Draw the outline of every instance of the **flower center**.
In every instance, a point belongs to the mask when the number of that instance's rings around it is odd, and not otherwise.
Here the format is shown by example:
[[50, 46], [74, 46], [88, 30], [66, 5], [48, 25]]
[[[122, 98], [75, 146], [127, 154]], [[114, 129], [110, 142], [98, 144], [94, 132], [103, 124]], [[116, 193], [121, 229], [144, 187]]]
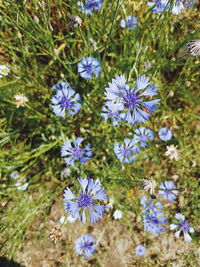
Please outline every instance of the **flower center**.
[[90, 74], [92, 73], [92, 66], [90, 65], [86, 65], [85, 68], [87, 73]]
[[167, 134], [167, 130], [166, 130], [162, 132], [162, 135], [166, 136]]
[[123, 152], [124, 156], [130, 156], [130, 149], [128, 148], [124, 148]]
[[89, 206], [92, 202], [92, 201], [91, 197], [85, 194], [81, 193], [80, 192], [80, 196], [78, 204], [79, 204], [79, 207], [85, 207]]
[[127, 24], [129, 28], [132, 28], [133, 27], [133, 23], [132, 19], [128, 19]]
[[137, 103], [140, 97], [136, 94], [129, 91], [126, 91], [124, 95], [123, 96], [123, 101], [126, 108], [130, 108], [135, 106]]
[[155, 224], [159, 224], [159, 222], [157, 218], [153, 218], [155, 219], [152, 219], [152, 223]]
[[8, 71], [5, 69], [0, 70], [4, 73], [6, 73]]
[[91, 243], [89, 243], [85, 242], [82, 246], [83, 249], [90, 249], [91, 245]]
[[64, 108], [68, 109], [72, 106], [72, 102], [70, 98], [62, 97], [61, 102], [60, 100], [62, 108]]
[[187, 221], [185, 221], [181, 223], [181, 226], [182, 230], [186, 232], [189, 231], [190, 225]]
[[83, 155], [84, 149], [78, 148], [74, 148], [72, 155], [73, 153], [73, 155], [76, 159], [80, 159]]

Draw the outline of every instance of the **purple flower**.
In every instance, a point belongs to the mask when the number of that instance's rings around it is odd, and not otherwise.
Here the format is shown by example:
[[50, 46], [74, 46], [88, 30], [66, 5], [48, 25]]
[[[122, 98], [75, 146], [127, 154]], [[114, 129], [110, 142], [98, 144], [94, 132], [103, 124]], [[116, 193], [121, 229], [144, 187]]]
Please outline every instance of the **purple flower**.
[[161, 233], [164, 229], [162, 225], [167, 223], [166, 217], [163, 214], [161, 208], [162, 210], [162, 204], [158, 202], [154, 204], [153, 201], [147, 201], [149, 200], [145, 197], [144, 196], [141, 200], [141, 205], [143, 206], [144, 210], [142, 211], [143, 213], [143, 220], [144, 230], [151, 233], [156, 234], [157, 234]]
[[195, 0], [187, 0], [189, 1], [181, 0], [175, 0], [171, 2], [168, 0], [153, 0], [153, 2], [147, 2], [147, 5], [151, 7], [152, 6], [154, 6], [153, 11], [153, 13], [160, 13], [169, 9], [171, 9], [172, 14], [173, 14], [177, 15], [181, 13], [184, 9], [192, 7], [195, 3]]
[[186, 8], [190, 8], [194, 6], [196, 3], [196, 1], [194, 0], [187, 0], [189, 1], [185, 1], [185, 4]]
[[51, 89], [56, 90], [56, 94], [53, 96], [51, 100], [53, 111], [56, 115], [64, 118], [67, 115], [69, 117], [75, 114], [79, 111], [81, 107], [80, 100], [81, 100], [80, 95], [73, 90], [68, 83], [64, 82], [62, 82], [57, 84]]
[[105, 190], [102, 186], [99, 180], [95, 180], [88, 178], [79, 178], [78, 181], [82, 189], [82, 192], [79, 192], [80, 196], [75, 196], [69, 188], [67, 187], [65, 191], [64, 192], [64, 208], [70, 213], [73, 218], [80, 220], [84, 225], [86, 222], [86, 215], [85, 213], [87, 209], [90, 215], [90, 223], [95, 223], [103, 216], [105, 209], [105, 205], [96, 205], [96, 202], [101, 201], [105, 201], [107, 200], [107, 196]]
[[132, 30], [138, 26], [138, 19], [134, 16], [127, 16], [127, 17], [126, 19], [122, 19], [120, 22], [120, 26], [123, 28], [124, 28], [128, 27], [131, 31]]
[[124, 141], [124, 145], [122, 145], [119, 143], [115, 143], [114, 146], [114, 151], [118, 160], [122, 163], [130, 163], [134, 161], [135, 159], [134, 153], [135, 154], [139, 152], [139, 148], [136, 144], [136, 142], [132, 139], [125, 138]]
[[179, 238], [181, 232], [183, 232], [184, 236], [184, 240], [187, 242], [191, 242], [192, 240], [192, 239], [188, 233], [189, 231], [189, 233], [193, 233], [194, 231], [195, 230], [191, 227], [190, 226], [189, 222], [185, 220], [185, 216], [180, 213], [177, 213], [175, 216], [175, 218], [179, 221], [178, 223], [174, 223], [170, 225], [170, 230], [173, 230], [179, 228], [179, 230], [174, 234], [176, 238]]
[[[178, 15], [179, 14], [183, 11], [182, 10], [186, 9], [185, 8], [183, 4], [183, 0], [176, 0], [172, 3], [174, 4], [171, 4], [172, 10], [172, 14]], [[170, 2], [167, 0], [162, 0], [162, 2], [167, 4], [167, 1]]]
[[96, 245], [94, 244], [95, 240], [93, 237], [87, 234], [84, 234], [75, 240], [75, 248], [77, 255], [82, 255], [82, 254], [87, 258], [93, 256], [94, 252], [96, 249]]
[[99, 77], [101, 69], [101, 67], [100, 62], [96, 59], [92, 57], [85, 57], [87, 58], [83, 58], [78, 64], [78, 72], [82, 78], [88, 80], [92, 79], [92, 73], [95, 77]]
[[77, 137], [75, 141], [71, 141], [67, 138], [65, 142], [63, 147], [61, 149], [61, 156], [64, 157], [65, 163], [66, 161], [67, 166], [74, 166], [74, 161], [80, 161], [81, 165], [82, 164], [86, 162], [91, 158], [92, 154], [91, 149], [91, 145], [88, 143], [85, 148], [81, 148], [80, 146], [82, 142], [84, 139], [80, 137]]
[[119, 112], [114, 112], [110, 111], [108, 107], [106, 106], [106, 102], [102, 109], [101, 115], [104, 119], [106, 121], [109, 119], [111, 119], [113, 127], [114, 126], [118, 126], [119, 123], [121, 119], [118, 113]]
[[149, 201], [145, 195], [140, 201], [140, 203], [143, 207], [144, 208], [142, 212], [145, 213], [148, 211], [158, 213], [156, 214], [161, 213], [162, 213], [161, 208], [162, 210], [163, 206], [160, 202], [156, 202], [155, 205], [151, 200]]
[[151, 212], [146, 212], [143, 217], [144, 230], [151, 233], [155, 234], [159, 234], [165, 229], [160, 225], [165, 224], [166, 224], [167, 221], [165, 216], [161, 213], [154, 212], [150, 213]]
[[67, 89], [71, 87], [70, 84], [64, 81], [63, 81], [56, 83], [52, 88], [52, 90], [56, 92], [57, 91], [63, 89]]
[[160, 191], [159, 189], [158, 194], [164, 198], [166, 200], [170, 202], [171, 202], [177, 199], [176, 195], [178, 194], [178, 190], [175, 190], [176, 187], [173, 181], [166, 181], [162, 183], [161, 184], [159, 187]]
[[147, 2], [147, 4], [149, 7], [153, 7], [154, 5], [154, 8], [152, 10], [153, 13], [160, 13], [169, 8], [169, 4], [168, 6], [167, 3], [163, 3], [162, 0], [154, 0], [151, 2]]
[[160, 139], [164, 141], [168, 141], [172, 139], [172, 131], [168, 129], [165, 127], [164, 127], [160, 129], [158, 133]]
[[[113, 79], [111, 83], [108, 83], [109, 87], [105, 88], [106, 104], [109, 110], [114, 113], [117, 111], [122, 121], [126, 121], [130, 124], [134, 124], [138, 122], [144, 123], [151, 115], [157, 107], [160, 100], [158, 99], [147, 101], [145, 100], [149, 97], [151, 97], [157, 94], [157, 89], [154, 85], [150, 85], [149, 80], [145, 75], [141, 76], [138, 76], [136, 83], [136, 87], [130, 90], [130, 86], [126, 82], [124, 75], [120, 75]], [[142, 89], [144, 91], [139, 93]]]
[[144, 256], [146, 253], [146, 248], [142, 245], [138, 245], [135, 249], [135, 254], [139, 256]]
[[87, 14], [88, 15], [92, 15], [93, 11], [96, 11], [100, 9], [102, 5], [102, 0], [86, 0], [85, 3], [81, 1], [79, 1], [78, 0], [77, 5], [80, 6], [82, 12]]
[[135, 130], [134, 139], [136, 142], [140, 143], [140, 147], [143, 148], [141, 147], [146, 147], [147, 145], [146, 141], [150, 141], [154, 140], [154, 136], [153, 131], [148, 128], [142, 127], [140, 127]]

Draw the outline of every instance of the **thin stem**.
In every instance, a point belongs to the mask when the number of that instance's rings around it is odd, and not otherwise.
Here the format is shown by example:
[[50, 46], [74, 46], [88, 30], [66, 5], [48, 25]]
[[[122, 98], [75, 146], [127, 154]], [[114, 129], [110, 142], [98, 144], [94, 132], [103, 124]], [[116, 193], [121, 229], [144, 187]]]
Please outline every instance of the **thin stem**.
[[102, 62], [104, 59], [108, 48], [108, 44], [110, 40], [111, 36], [115, 21], [118, 11], [120, 3], [120, 0], [118, 0], [115, 12], [113, 18], [111, 26], [109, 33], [109, 34], [105, 47], [104, 53], [102, 58]]

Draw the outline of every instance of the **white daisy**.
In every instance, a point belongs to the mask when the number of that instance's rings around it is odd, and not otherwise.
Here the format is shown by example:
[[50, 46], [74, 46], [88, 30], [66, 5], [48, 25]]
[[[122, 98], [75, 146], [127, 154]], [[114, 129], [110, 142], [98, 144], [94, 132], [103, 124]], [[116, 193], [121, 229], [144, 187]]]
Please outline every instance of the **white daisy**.
[[14, 96], [15, 100], [15, 103], [18, 109], [20, 106], [24, 107], [29, 100], [26, 96], [22, 95], [16, 95]]
[[1, 78], [8, 75], [10, 71], [10, 69], [5, 65], [0, 65], [0, 78]]
[[171, 145], [169, 146], [167, 146], [167, 151], [165, 153], [166, 157], [167, 155], [172, 161], [173, 159], [178, 160], [179, 158], [179, 154], [177, 148], [177, 146]]

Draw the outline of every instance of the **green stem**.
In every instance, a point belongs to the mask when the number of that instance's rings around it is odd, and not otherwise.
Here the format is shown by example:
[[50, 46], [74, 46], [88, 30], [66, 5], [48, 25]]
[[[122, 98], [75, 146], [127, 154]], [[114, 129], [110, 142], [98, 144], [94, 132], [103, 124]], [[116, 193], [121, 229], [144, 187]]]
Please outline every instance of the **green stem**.
[[109, 34], [105, 47], [104, 53], [102, 59], [102, 63], [104, 59], [108, 48], [108, 44], [110, 40], [111, 36], [115, 21], [119, 8], [120, 2], [120, 0], [118, 0], [115, 12], [113, 18], [111, 26], [109, 33]]

